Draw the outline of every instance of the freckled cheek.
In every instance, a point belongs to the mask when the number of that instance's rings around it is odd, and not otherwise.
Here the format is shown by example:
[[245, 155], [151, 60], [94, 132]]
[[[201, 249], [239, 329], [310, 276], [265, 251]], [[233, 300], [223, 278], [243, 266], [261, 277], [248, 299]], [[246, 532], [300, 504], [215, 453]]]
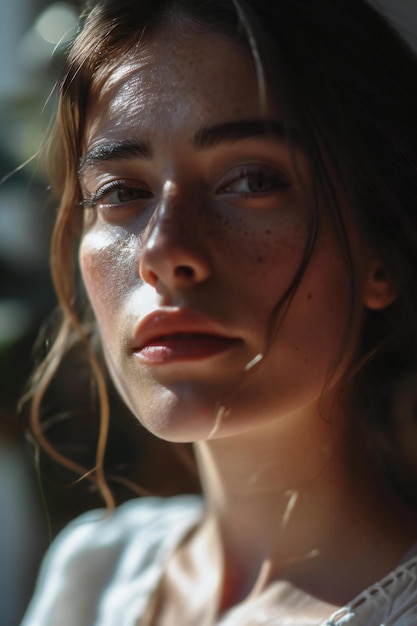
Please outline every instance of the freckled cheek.
[[308, 236], [308, 220], [301, 220], [296, 223], [277, 222], [272, 225], [266, 220], [260, 220], [254, 224], [248, 223], [242, 216], [232, 220], [224, 217], [218, 219], [218, 223], [213, 229], [213, 238], [214, 244], [220, 255], [227, 260], [226, 266], [232, 271], [248, 278], [256, 277], [257, 287], [265, 288], [271, 289], [279, 296], [280, 292], [286, 289], [294, 278], [303, 258]]

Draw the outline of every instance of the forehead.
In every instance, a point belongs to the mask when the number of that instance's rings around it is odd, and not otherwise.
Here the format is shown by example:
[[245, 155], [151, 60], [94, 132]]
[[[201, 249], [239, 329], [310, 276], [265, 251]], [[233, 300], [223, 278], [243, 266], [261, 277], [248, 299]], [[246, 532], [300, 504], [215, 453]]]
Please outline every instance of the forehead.
[[139, 44], [110, 69], [103, 68], [95, 94], [91, 99], [87, 117], [87, 126], [85, 138], [87, 145], [93, 144], [104, 135], [109, 138], [133, 127], [151, 128], [170, 132], [186, 126], [215, 123], [235, 118], [259, 117], [261, 113], [258, 83], [251, 55], [243, 46], [225, 35], [208, 32], [202, 32], [179, 35], [171, 31], [163, 31], [158, 35]]

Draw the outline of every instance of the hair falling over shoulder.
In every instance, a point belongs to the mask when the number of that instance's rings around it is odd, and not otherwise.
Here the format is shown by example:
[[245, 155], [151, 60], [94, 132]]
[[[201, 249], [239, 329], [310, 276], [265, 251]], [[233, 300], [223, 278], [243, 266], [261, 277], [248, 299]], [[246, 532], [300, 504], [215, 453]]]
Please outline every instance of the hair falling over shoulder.
[[[360, 349], [345, 378], [353, 399], [352, 413], [358, 434], [363, 437], [380, 470], [385, 473], [396, 489], [417, 508], [417, 446], [410, 444], [417, 431], [417, 153], [416, 90], [409, 87], [417, 83], [417, 62], [414, 54], [392, 27], [365, 0], [155, 0], [107, 0], [92, 2], [82, 17], [80, 29], [68, 52], [56, 123], [50, 146], [51, 185], [60, 202], [51, 247], [52, 275], [62, 314], [60, 325], [46, 356], [32, 378], [30, 392], [32, 430], [44, 450], [76, 473], [94, 475], [108, 505], [113, 501], [104, 476], [103, 464], [109, 421], [109, 403], [96, 330], [79, 277], [77, 262], [77, 246], [82, 227], [81, 197], [77, 174], [82, 153], [85, 121], [89, 105], [121, 58], [164, 28], [179, 28], [185, 38], [189, 29], [224, 33], [246, 46], [252, 54], [258, 77], [261, 98], [265, 82], [279, 102], [289, 137], [295, 127], [311, 166], [317, 194], [325, 198], [340, 246], [348, 262], [351, 257], [341, 205], [346, 203], [379, 261], [382, 275], [395, 286], [396, 299], [387, 308], [365, 311]], [[95, 467], [89, 471], [57, 452], [49, 441], [42, 424], [43, 399], [67, 352], [79, 342], [85, 350], [96, 387], [101, 417]], [[352, 278], [352, 308], [355, 303], [355, 285]]]

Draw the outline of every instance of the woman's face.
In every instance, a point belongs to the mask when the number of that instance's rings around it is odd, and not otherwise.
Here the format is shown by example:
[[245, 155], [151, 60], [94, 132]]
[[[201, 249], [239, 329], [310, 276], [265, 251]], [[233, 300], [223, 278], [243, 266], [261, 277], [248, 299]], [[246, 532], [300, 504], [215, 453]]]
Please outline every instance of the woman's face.
[[[310, 411], [318, 403], [325, 384], [328, 393], [337, 385], [347, 361], [332, 369], [344, 334], [350, 303], [349, 274], [323, 206], [319, 208], [319, 228], [316, 244], [300, 284], [285, 306], [286, 313], [272, 342], [265, 342], [272, 311], [292, 283], [305, 253], [314, 210], [311, 175], [301, 145], [288, 145], [283, 138], [279, 108], [270, 99], [262, 109], [253, 64], [247, 52], [223, 35], [196, 33], [181, 37], [166, 32], [138, 47], [107, 78], [89, 108], [79, 175], [87, 212], [80, 250], [81, 271], [99, 326], [106, 359], [113, 378], [125, 401], [146, 427], [159, 436], [173, 441], [192, 441], [210, 437], [221, 405], [228, 409], [214, 436], [218, 437], [252, 429], [294, 412]], [[359, 290], [363, 287], [369, 264], [366, 253], [359, 253], [358, 235], [350, 233]], [[361, 316], [360, 309], [354, 315], [349, 345], [354, 349]], [[245, 368], [259, 353], [265, 357], [247, 373]]]

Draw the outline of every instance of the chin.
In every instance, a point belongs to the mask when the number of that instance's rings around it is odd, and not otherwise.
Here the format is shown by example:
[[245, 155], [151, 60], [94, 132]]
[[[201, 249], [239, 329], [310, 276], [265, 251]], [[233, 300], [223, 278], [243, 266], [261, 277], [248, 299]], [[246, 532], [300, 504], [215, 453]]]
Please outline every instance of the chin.
[[137, 398], [128, 397], [123, 393], [122, 398], [139, 422], [150, 432], [157, 437], [164, 440], [177, 443], [192, 443], [210, 437], [215, 427], [220, 404], [218, 400], [213, 398], [212, 392], [209, 396], [202, 393], [184, 395], [172, 389], [161, 388], [151, 393], [147, 390]]

